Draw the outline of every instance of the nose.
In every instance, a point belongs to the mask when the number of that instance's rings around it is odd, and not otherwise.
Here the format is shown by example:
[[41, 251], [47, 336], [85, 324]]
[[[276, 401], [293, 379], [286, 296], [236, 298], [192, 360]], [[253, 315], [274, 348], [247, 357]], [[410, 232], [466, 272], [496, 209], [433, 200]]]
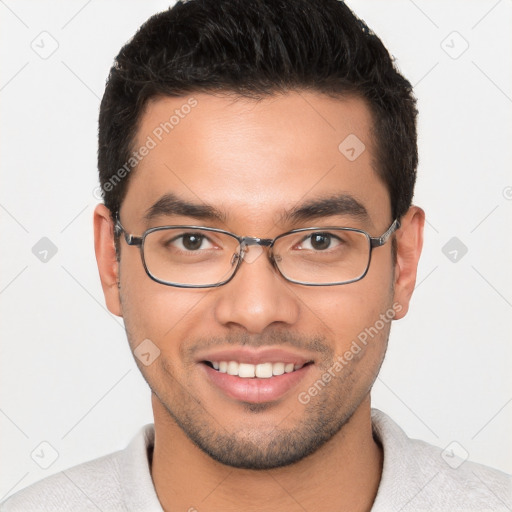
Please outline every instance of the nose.
[[298, 320], [300, 309], [300, 304], [295, 291], [291, 289], [294, 285], [284, 280], [275, 268], [268, 256], [267, 249], [257, 245], [252, 245], [247, 248], [237, 273], [230, 282], [218, 289], [218, 299], [215, 305], [215, 317], [218, 322], [227, 327], [239, 326], [251, 334], [260, 333], [272, 324], [293, 324]]

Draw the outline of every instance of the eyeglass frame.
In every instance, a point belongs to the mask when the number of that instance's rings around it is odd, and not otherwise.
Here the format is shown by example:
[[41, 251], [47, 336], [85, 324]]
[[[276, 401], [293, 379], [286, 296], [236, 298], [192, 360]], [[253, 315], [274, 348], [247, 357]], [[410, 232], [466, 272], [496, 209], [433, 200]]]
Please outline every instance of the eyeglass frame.
[[[329, 227], [311, 227], [294, 229], [281, 234], [272, 239], [246, 236], [242, 237], [228, 231], [217, 228], [191, 225], [170, 225], [153, 227], [143, 232], [141, 236], [136, 236], [127, 232], [121, 223], [117, 212], [114, 216], [114, 234], [118, 237], [123, 233], [127, 245], [139, 247], [143, 266], [148, 277], [159, 284], [181, 288], [214, 288], [222, 286], [230, 282], [238, 271], [244, 258], [244, 247], [255, 245], [270, 248], [268, 258], [273, 266], [286, 281], [305, 286], [339, 286], [356, 282], [362, 280], [367, 274], [370, 266], [373, 249], [382, 246], [388, 242], [392, 234], [400, 228], [400, 221], [397, 217], [385, 232], [380, 237], [373, 237], [365, 231], [357, 228], [328, 226]], [[154, 232], [171, 229], [190, 229], [203, 230], [228, 235], [237, 240], [239, 244], [239, 253], [234, 253], [237, 257], [237, 264], [230, 277], [218, 283], [203, 285], [192, 285], [173, 283], [162, 280], [151, 274], [146, 264], [144, 253], [144, 242], [147, 236]], [[273, 255], [272, 248], [277, 240], [288, 235], [308, 231], [325, 231], [331, 229], [357, 232], [366, 236], [369, 242], [369, 255], [365, 271], [358, 277], [348, 281], [329, 283], [309, 283], [293, 280], [284, 275]]]

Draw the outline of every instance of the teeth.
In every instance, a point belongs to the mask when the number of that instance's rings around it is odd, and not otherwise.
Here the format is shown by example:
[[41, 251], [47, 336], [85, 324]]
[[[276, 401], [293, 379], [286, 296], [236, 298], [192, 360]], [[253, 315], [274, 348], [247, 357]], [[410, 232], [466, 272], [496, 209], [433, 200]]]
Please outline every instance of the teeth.
[[268, 362], [255, 365], [247, 363], [239, 363], [235, 361], [216, 361], [211, 363], [214, 369], [218, 370], [219, 372], [243, 378], [270, 378], [273, 376], [283, 375], [285, 373], [290, 373], [303, 367], [303, 364], [298, 364], [279, 362], [274, 363]]
[[272, 369], [273, 375], [280, 375], [284, 374], [285, 370], [285, 363], [274, 363]]
[[259, 378], [269, 378], [273, 376], [273, 364], [271, 363], [263, 363], [256, 365], [255, 375]]
[[251, 364], [241, 363], [238, 366], [238, 376], [240, 377], [247, 378], [251, 378], [255, 377], [255, 370], [256, 370], [255, 366]]
[[239, 363], [238, 363], [235, 361], [229, 361], [227, 367], [227, 373], [234, 376], [238, 375], [239, 367]]

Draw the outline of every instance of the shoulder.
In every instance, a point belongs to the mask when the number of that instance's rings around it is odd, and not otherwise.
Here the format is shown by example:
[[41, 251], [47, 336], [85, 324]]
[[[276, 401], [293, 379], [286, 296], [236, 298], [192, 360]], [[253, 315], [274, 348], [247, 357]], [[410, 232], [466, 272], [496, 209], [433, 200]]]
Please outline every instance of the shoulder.
[[0, 505], [0, 512], [27, 512], [34, 511], [49, 512], [66, 510], [97, 511], [107, 505], [107, 510], [123, 510], [115, 505], [119, 503], [120, 492], [119, 487], [119, 451], [75, 466], [45, 478], [14, 494]]
[[509, 511], [512, 506], [512, 477], [498, 470], [458, 457], [450, 447], [445, 450], [422, 441], [409, 438], [390, 418], [380, 411], [372, 410], [374, 434], [382, 444], [384, 453], [384, 462], [381, 482], [372, 512], [388, 510], [417, 511], [421, 510], [438, 511]]
[[125, 449], [75, 466], [50, 476], [16, 493], [0, 504], [0, 512], [59, 512], [64, 511], [83, 512], [103, 510], [110, 512], [132, 510], [141, 510], [162, 511], [151, 478], [149, 455], [152, 451], [154, 442], [154, 428], [151, 423], [141, 428]]

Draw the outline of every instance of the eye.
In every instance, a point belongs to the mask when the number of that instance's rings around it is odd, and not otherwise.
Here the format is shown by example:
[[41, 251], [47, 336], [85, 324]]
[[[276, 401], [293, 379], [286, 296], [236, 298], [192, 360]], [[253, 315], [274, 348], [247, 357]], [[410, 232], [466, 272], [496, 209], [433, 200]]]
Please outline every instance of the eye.
[[214, 247], [213, 245], [206, 236], [199, 233], [185, 233], [173, 239], [169, 242], [169, 245], [173, 245], [182, 250], [190, 251], [194, 251], [210, 249]]
[[334, 248], [342, 243], [342, 240], [336, 236], [330, 233], [324, 232], [317, 232], [310, 235], [303, 239], [298, 248], [301, 249], [319, 251], [323, 251]]

